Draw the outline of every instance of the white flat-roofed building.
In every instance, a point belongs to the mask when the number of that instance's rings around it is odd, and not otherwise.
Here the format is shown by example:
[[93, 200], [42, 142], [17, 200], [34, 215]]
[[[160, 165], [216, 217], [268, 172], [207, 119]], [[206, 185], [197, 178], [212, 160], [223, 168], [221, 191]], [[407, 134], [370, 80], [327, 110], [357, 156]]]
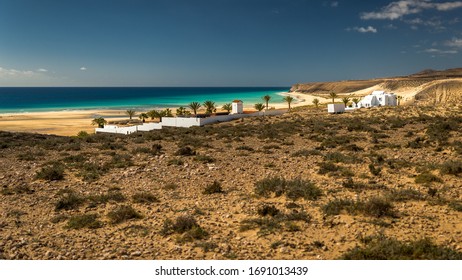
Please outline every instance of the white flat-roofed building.
[[242, 114], [243, 112], [243, 102], [240, 100], [234, 100], [232, 103], [232, 110], [231, 114]]
[[397, 106], [397, 96], [393, 93], [388, 93], [384, 91], [374, 91], [369, 95], [365, 96], [357, 105], [357, 107], [362, 108], [360, 107], [365, 107], [390, 106]]

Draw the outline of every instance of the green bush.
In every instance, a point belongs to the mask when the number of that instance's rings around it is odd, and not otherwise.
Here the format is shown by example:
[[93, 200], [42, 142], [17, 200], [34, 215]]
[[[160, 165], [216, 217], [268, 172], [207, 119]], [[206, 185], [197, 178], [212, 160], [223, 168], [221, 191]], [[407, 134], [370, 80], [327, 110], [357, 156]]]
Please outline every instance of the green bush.
[[351, 178], [348, 179], [342, 182], [342, 186], [349, 189], [356, 190], [361, 190], [369, 188], [367, 187], [369, 186], [363, 183], [353, 182], [355, 181]]
[[277, 177], [272, 177], [274, 178], [266, 178], [255, 183], [255, 193], [260, 196], [268, 196], [272, 194], [270, 193], [274, 193], [276, 196], [280, 196], [284, 193], [285, 189], [285, 179]]
[[323, 213], [327, 215], [338, 215], [345, 211], [350, 215], [354, 215], [361, 214], [378, 218], [386, 216], [392, 217], [396, 217], [396, 214], [393, 210], [393, 206], [387, 199], [379, 197], [373, 197], [368, 200], [364, 202], [362, 201], [355, 201], [348, 199], [336, 199], [327, 203], [322, 208]]
[[168, 190], [174, 190], [179, 188], [180, 186], [174, 183], [169, 183], [165, 185], [164, 184], [163, 189]]
[[84, 138], [89, 137], [89, 133], [85, 131], [79, 131], [77, 135], [78, 138]]
[[456, 160], [454, 161], [448, 161], [442, 164], [442, 165], [440, 168], [442, 174], [455, 175], [461, 174], [462, 172], [462, 161], [460, 160]]
[[64, 179], [64, 167], [61, 163], [55, 162], [47, 166], [44, 166], [41, 170], [36, 173], [36, 178], [51, 181], [61, 180]]
[[391, 201], [399, 202], [403, 202], [412, 200], [416, 201], [423, 200], [425, 199], [424, 195], [420, 192], [419, 191], [408, 188], [406, 189], [401, 189], [397, 190], [397, 189], [390, 190], [386, 196], [387, 199]]
[[238, 150], [240, 150], [251, 151], [251, 152], [255, 150], [253, 148], [248, 146], [242, 145], [243, 146], [239, 146], [235, 149]]
[[408, 142], [407, 147], [414, 149], [419, 149], [425, 146], [424, 144], [425, 140], [425, 139], [421, 137], [418, 137], [412, 141]]
[[358, 203], [352, 200], [348, 199], [337, 199], [330, 201], [325, 205], [322, 208], [323, 213], [327, 215], [337, 215], [341, 214], [343, 210], [345, 210], [349, 213], [351, 214], [355, 214], [357, 210], [358, 206]]
[[97, 215], [95, 214], [81, 214], [83, 215], [78, 215], [70, 217], [67, 224], [67, 228], [73, 229], [77, 229], [86, 228], [94, 229], [102, 227], [102, 223], [101, 222], [97, 220]]
[[[261, 209], [259, 214], [264, 217], [257, 218], [245, 219], [241, 222], [240, 231], [245, 231], [259, 228], [259, 235], [264, 235], [272, 233], [278, 230], [284, 229], [289, 232], [294, 231], [299, 231], [300, 227], [293, 222], [301, 222], [310, 223], [312, 218], [310, 215], [304, 212], [299, 212], [283, 213], [279, 212], [274, 215], [261, 215]], [[270, 207], [266, 210], [273, 214], [276, 212], [276, 211]]]
[[221, 183], [217, 181], [215, 181], [211, 184], [206, 186], [206, 187], [203, 192], [203, 194], [209, 194], [220, 193], [224, 193], [223, 189], [222, 188]]
[[98, 180], [100, 176], [104, 175], [109, 169], [108, 165], [103, 166], [96, 163], [86, 162], [84, 163], [79, 165], [78, 167], [80, 170], [78, 174], [77, 175], [81, 177], [84, 181], [91, 182]]
[[271, 216], [273, 217], [280, 213], [280, 210], [278, 209], [273, 205], [264, 205], [257, 210], [258, 215], [263, 216]]
[[349, 156], [341, 153], [339, 152], [332, 152], [334, 153], [329, 153], [324, 156], [325, 160], [328, 161], [336, 163], [354, 163], [358, 162], [357, 158], [353, 156]]
[[452, 201], [449, 203], [449, 207], [456, 211], [462, 212], [462, 201]]
[[341, 168], [335, 164], [331, 162], [320, 162], [319, 165], [320, 169], [318, 170], [318, 174], [324, 175], [325, 174], [333, 172], [339, 171]]
[[429, 139], [433, 141], [437, 141], [441, 143], [443, 143], [447, 141], [450, 135], [450, 132], [457, 129], [458, 125], [456, 121], [436, 121], [438, 122], [429, 125], [427, 129], [426, 134], [429, 138]]
[[350, 260], [462, 260], [462, 253], [456, 251], [446, 247], [436, 245], [431, 240], [426, 238], [415, 241], [407, 242], [399, 241], [395, 239], [381, 237], [383, 238], [374, 238], [366, 243], [364, 247], [360, 247], [358, 246], [348, 251], [341, 256], [341, 259]]
[[294, 199], [302, 198], [306, 200], [316, 200], [322, 195], [322, 191], [317, 187], [312, 182], [298, 178], [293, 180], [286, 180], [282, 178], [275, 177], [271, 178], [266, 178], [255, 183], [255, 193], [260, 196], [265, 196], [267, 197], [274, 193], [276, 197], [280, 196], [284, 194], [290, 199]]
[[415, 183], [420, 184], [424, 184], [436, 182], [442, 182], [442, 180], [438, 177], [437, 176], [430, 173], [421, 173], [423, 174], [419, 174], [415, 179]]
[[380, 175], [380, 174], [382, 170], [382, 168], [381, 167], [377, 167], [377, 169], [373, 164], [369, 164], [369, 166], [368, 166], [370, 171], [372, 175], [376, 176]]
[[175, 221], [168, 219], [164, 221], [163, 227], [160, 233], [164, 236], [170, 235], [175, 233], [178, 234], [182, 234], [180, 241], [189, 242], [206, 238], [209, 234], [203, 229], [202, 229], [195, 219], [194, 217], [187, 215], [177, 217]]
[[363, 208], [362, 210], [363, 214], [371, 216], [378, 218], [385, 216], [395, 217], [396, 215], [394, 211], [393, 210], [393, 206], [387, 199], [379, 197], [373, 197], [364, 203]]
[[180, 159], [174, 158], [168, 161], [168, 163], [169, 167], [171, 165], [180, 166], [184, 165], [184, 161]]
[[110, 219], [111, 223], [116, 224], [129, 220], [136, 219], [141, 219], [142, 217], [143, 216], [130, 206], [126, 205], [121, 205], [116, 208], [108, 213], [108, 218]]
[[122, 202], [125, 201], [125, 196], [117, 189], [109, 189], [107, 193], [103, 194], [97, 195], [88, 196], [88, 200], [90, 201], [91, 205], [91, 206], [95, 206], [99, 204], [104, 204], [110, 201], [118, 202]]
[[302, 198], [306, 200], [317, 200], [321, 195], [322, 197], [322, 190], [317, 187], [312, 182], [304, 180], [297, 178], [299, 179], [289, 180], [291, 181], [286, 181], [286, 187], [285, 191], [288, 198], [295, 200], [299, 198]]
[[156, 196], [151, 193], [147, 192], [137, 192], [132, 196], [133, 202], [138, 203], [142, 203], [147, 204], [152, 203], [159, 202], [159, 200]]
[[85, 200], [86, 199], [82, 196], [77, 194], [73, 191], [71, 190], [67, 190], [60, 192], [61, 196], [59, 200], [56, 202], [55, 206], [55, 210], [67, 210], [76, 209], [81, 205], [82, 205]]
[[28, 186], [26, 185], [22, 185], [16, 186], [12, 188], [8, 188], [5, 184], [1, 190], [0, 193], [4, 195], [23, 194], [33, 194], [35, 191]]
[[128, 154], [114, 154], [112, 159], [110, 163], [109, 164], [110, 167], [121, 168], [125, 168], [131, 166], [135, 165], [134, 164], [132, 160], [132, 156]]
[[215, 159], [207, 155], [196, 155], [194, 158], [194, 160], [204, 163], [211, 163], [215, 162]]

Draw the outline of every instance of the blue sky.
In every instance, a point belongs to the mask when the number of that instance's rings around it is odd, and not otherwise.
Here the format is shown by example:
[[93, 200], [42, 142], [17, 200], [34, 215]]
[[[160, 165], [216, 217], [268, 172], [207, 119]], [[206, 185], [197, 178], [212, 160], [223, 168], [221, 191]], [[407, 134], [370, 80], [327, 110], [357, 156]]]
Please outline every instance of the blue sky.
[[42, 0], [0, 0], [0, 86], [288, 86], [300, 82], [361, 79], [411, 74], [427, 68], [440, 69], [462, 67], [462, 1], [413, 0], [379, 1], [340, 0], [336, 1], [310, 0]]

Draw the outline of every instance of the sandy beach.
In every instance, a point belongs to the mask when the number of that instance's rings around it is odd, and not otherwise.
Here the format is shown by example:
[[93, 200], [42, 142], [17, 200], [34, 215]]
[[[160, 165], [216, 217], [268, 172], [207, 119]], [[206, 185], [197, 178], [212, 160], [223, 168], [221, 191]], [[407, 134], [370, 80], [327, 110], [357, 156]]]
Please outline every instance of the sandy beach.
[[[92, 120], [96, 117], [100, 116], [104, 117], [107, 121], [123, 120], [128, 118], [124, 110], [70, 110], [68, 111], [34, 112], [22, 113], [8, 113], [0, 114], [0, 131], [24, 132], [59, 135], [64, 136], [74, 136], [81, 131], [85, 131], [93, 134], [95, 126], [91, 124]], [[292, 107], [298, 106], [311, 105], [312, 101], [315, 97], [310, 95], [297, 93], [290, 93], [296, 100], [292, 103]], [[282, 108], [287, 108], [287, 104], [281, 102], [277, 103], [273, 102], [278, 100], [271, 100], [269, 106], [277, 109]], [[244, 104], [245, 110], [254, 110], [253, 104]], [[174, 113], [177, 108], [170, 108]], [[216, 106], [220, 109], [222, 106]]]
[[76, 110], [74, 111], [33, 112], [29, 113], [12, 113], [0, 114], [0, 130], [6, 131], [38, 133], [45, 134], [52, 134], [66, 136], [76, 135], [79, 131], [85, 131], [89, 133], [93, 133], [95, 127], [91, 123], [94, 118], [98, 116], [110, 117], [110, 120], [114, 120], [126, 118], [126, 117], [123, 111], [113, 110]]

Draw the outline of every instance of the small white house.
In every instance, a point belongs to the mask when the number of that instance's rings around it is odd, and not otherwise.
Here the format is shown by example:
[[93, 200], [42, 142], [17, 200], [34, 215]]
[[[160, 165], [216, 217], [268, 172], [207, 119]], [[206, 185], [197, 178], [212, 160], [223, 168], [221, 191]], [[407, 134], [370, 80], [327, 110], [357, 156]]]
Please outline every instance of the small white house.
[[232, 103], [232, 110], [231, 114], [242, 114], [243, 112], [243, 102], [240, 100], [234, 100]]
[[343, 104], [338, 103], [336, 104], [328, 104], [328, 113], [344, 113], [345, 111], [345, 105]]
[[369, 108], [367, 107], [386, 106], [397, 106], [397, 96], [393, 93], [388, 93], [384, 91], [374, 91], [369, 95], [365, 96], [357, 105], [358, 108], [364, 107]]

